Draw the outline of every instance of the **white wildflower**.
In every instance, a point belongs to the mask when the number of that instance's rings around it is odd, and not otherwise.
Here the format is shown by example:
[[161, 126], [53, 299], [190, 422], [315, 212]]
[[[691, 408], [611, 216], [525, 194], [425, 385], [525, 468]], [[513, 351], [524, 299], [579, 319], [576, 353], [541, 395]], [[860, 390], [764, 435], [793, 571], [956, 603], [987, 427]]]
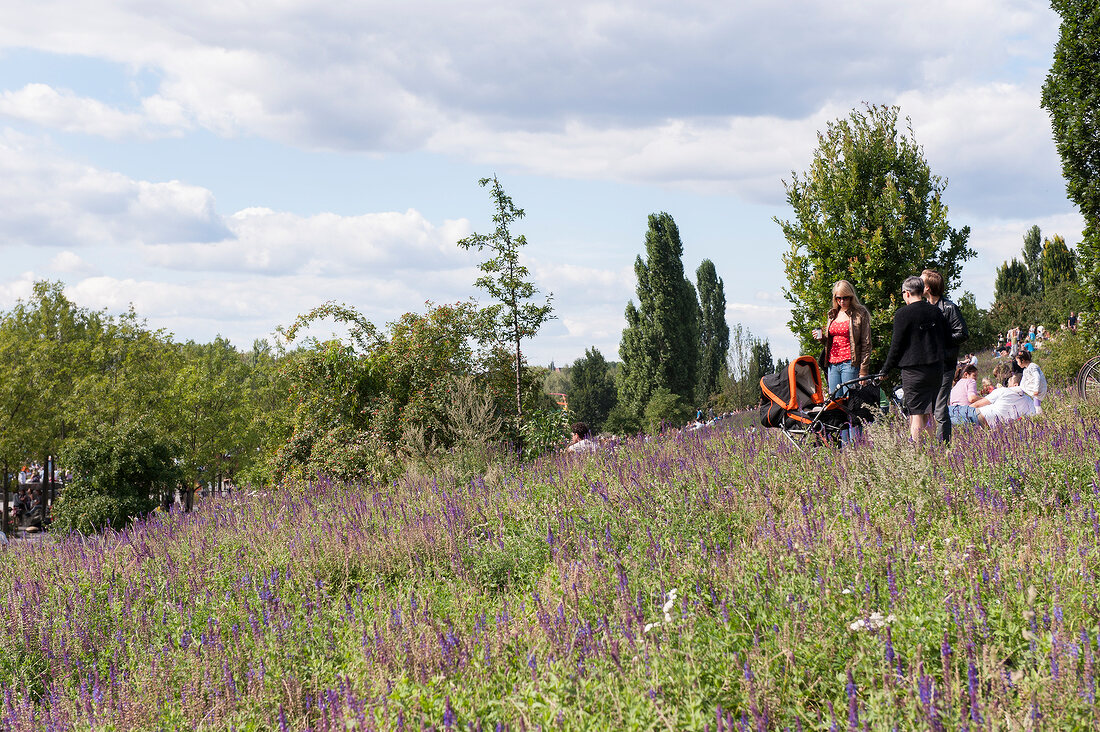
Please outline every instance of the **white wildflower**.
[[660, 626], [660, 622], [656, 623], [650, 623], [645, 625], [643, 632], [646, 633], [650, 632], [653, 629]]
[[865, 619], [860, 618], [856, 620], [849, 625], [849, 629], [857, 632], [864, 629], [873, 631], [894, 623], [898, 620], [894, 614], [884, 615], [878, 611], [874, 611]]
[[848, 588], [845, 588], [842, 593], [843, 594], [847, 595], [852, 594], [852, 590]]

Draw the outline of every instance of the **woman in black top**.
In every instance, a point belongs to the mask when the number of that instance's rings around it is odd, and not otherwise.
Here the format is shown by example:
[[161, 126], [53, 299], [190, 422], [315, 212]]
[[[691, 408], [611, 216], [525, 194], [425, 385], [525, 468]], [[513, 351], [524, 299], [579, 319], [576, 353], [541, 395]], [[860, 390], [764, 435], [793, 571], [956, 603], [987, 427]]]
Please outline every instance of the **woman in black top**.
[[884, 373], [896, 366], [901, 368], [901, 378], [903, 393], [903, 405], [910, 416], [910, 433], [915, 442], [919, 439], [921, 431], [931, 420], [935, 401], [942, 379], [946, 343], [950, 337], [950, 330], [943, 314], [937, 307], [923, 300], [924, 284], [920, 277], [913, 276], [906, 279], [902, 287], [902, 298], [906, 304], [895, 313], [891, 344], [883, 366]]

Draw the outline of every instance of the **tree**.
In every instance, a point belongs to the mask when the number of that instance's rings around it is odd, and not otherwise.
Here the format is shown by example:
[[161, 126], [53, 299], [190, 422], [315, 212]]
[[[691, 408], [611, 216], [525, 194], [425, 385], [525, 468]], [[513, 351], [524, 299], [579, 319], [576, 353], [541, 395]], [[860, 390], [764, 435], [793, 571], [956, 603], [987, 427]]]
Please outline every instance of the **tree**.
[[576, 360], [570, 370], [572, 386], [569, 396], [569, 408], [579, 420], [585, 422], [593, 433], [598, 432], [606, 420], [609, 413], [616, 403], [616, 391], [607, 362], [597, 348], [593, 347], [586, 350], [584, 357]]
[[638, 307], [631, 300], [626, 307], [627, 326], [620, 345], [621, 367], [619, 402], [640, 417], [655, 391], [662, 388], [690, 403], [694, 400], [699, 360], [699, 308], [694, 287], [684, 276], [682, 261], [683, 249], [676, 224], [670, 215], [664, 212], [650, 215], [645, 245], [647, 260], [638, 256], [635, 263], [637, 282]]
[[1063, 282], [1069, 282], [1076, 285], [1078, 280], [1074, 252], [1068, 248], [1063, 237], [1056, 234], [1052, 239], [1046, 240], [1042, 249], [1041, 262], [1042, 278], [1046, 287], [1052, 287]]
[[174, 394], [174, 430], [180, 449], [181, 465], [189, 481], [200, 480], [211, 483], [218, 475], [234, 476], [250, 462], [259, 441], [251, 438], [248, 428], [252, 421], [252, 400], [248, 389], [249, 365], [243, 356], [225, 338], [217, 337], [207, 345], [189, 342], [181, 346], [182, 363], [174, 371], [175, 381], [171, 389]]
[[977, 306], [976, 299], [972, 292], [966, 290], [956, 303], [964, 320], [967, 324], [968, 336], [965, 346], [970, 352], [977, 352], [994, 346], [998, 335], [992, 324], [988, 311]]
[[54, 508], [54, 528], [62, 532], [73, 531], [88, 533], [108, 527], [120, 529], [130, 520], [144, 515], [153, 509], [157, 502], [157, 497], [174, 489], [182, 474], [178, 464], [176, 448], [164, 439], [157, 430], [141, 422], [100, 425], [95, 431], [70, 443], [62, 453], [63, 463], [73, 471], [74, 479]]
[[731, 330], [730, 347], [727, 356], [726, 375], [719, 400], [719, 406], [724, 409], [736, 410], [758, 403], [760, 398], [759, 378], [775, 368], [771, 362], [771, 352], [769, 344], [754, 337], [751, 331], [738, 322]]
[[1043, 284], [1041, 263], [1043, 246], [1040, 227], [1034, 225], [1024, 234], [1023, 259], [1023, 263], [1027, 271], [1030, 294], [1041, 296], [1043, 291]]
[[1086, 225], [1082, 241], [1078, 248], [1083, 278], [1093, 297], [1100, 295], [1100, 6], [1089, 0], [1051, 0], [1051, 6], [1061, 17], [1060, 36], [1055, 48], [1053, 63], [1042, 89], [1041, 105], [1050, 114], [1053, 134], [1060, 157], [1068, 196], [1078, 208], [1085, 220]]
[[474, 233], [458, 242], [458, 246], [466, 250], [476, 248], [479, 252], [487, 248], [492, 255], [478, 266], [484, 274], [474, 282], [477, 287], [486, 291], [497, 303], [481, 310], [481, 335], [488, 343], [508, 343], [514, 352], [515, 400], [517, 421], [521, 420], [523, 415], [522, 378], [523, 360], [520, 341], [534, 336], [546, 320], [552, 318], [551, 295], [547, 296], [546, 305], [536, 305], [531, 301], [539, 290], [528, 280], [529, 270], [519, 262], [520, 251], [527, 243], [524, 235], [512, 238], [511, 225], [526, 214], [506, 194], [498, 179], [481, 178], [478, 184], [484, 187], [492, 183], [490, 194], [495, 210], [493, 217], [496, 229], [489, 235]]
[[997, 269], [994, 287], [995, 301], [1000, 301], [1010, 296], [1028, 297], [1032, 295], [1028, 271], [1025, 265], [1015, 258], [1010, 262], [1005, 262]]
[[765, 339], [764, 341], [754, 340], [751, 347], [752, 357], [752, 366], [757, 379], [765, 375], [773, 372], [775, 368], [772, 357], [769, 341]]
[[321, 319], [333, 319], [349, 327], [346, 340], [311, 341], [288, 359], [285, 366], [292, 400], [297, 401], [291, 436], [280, 449], [276, 461], [276, 475], [302, 478], [319, 473], [346, 480], [387, 477], [400, 468], [399, 448], [414, 431], [417, 435], [416, 442], [429, 446], [447, 447], [454, 431], [446, 421], [454, 377], [474, 371], [475, 362], [468, 342], [476, 315], [472, 303], [435, 306], [429, 302], [426, 314], [408, 313], [388, 325], [388, 332], [381, 332], [353, 308], [329, 303], [300, 317], [284, 334], [292, 342], [300, 330]]
[[1005, 297], [997, 299], [989, 311], [989, 316], [992, 326], [997, 333], [1004, 333], [1015, 327], [1020, 327], [1026, 332], [1029, 326], [1041, 322], [1042, 306], [1040, 299], [1028, 295], [1010, 294]]
[[777, 220], [791, 248], [784, 256], [788, 286], [784, 293], [792, 305], [791, 329], [799, 336], [804, 353], [818, 349], [810, 334], [820, 324], [831, 303], [831, 289], [836, 280], [849, 279], [872, 314], [872, 342], [875, 355], [883, 356], [889, 345], [893, 314], [899, 305], [901, 281], [929, 266], [942, 273], [948, 291], [958, 282], [962, 264], [975, 254], [967, 245], [970, 228], [952, 229], [942, 195], [947, 183], [933, 174], [911, 130], [898, 131], [898, 107], [867, 105], [863, 111], [855, 110], [847, 118], [828, 123], [825, 133], [818, 134], [818, 146], [809, 169], [801, 176], [794, 172], [785, 187], [794, 215], [792, 220]]
[[725, 316], [726, 303], [723, 282], [717, 275], [713, 262], [705, 258], [696, 272], [700, 310], [700, 356], [698, 397], [700, 401], [708, 399], [719, 390], [721, 377], [725, 367], [725, 356], [729, 348], [729, 329]]

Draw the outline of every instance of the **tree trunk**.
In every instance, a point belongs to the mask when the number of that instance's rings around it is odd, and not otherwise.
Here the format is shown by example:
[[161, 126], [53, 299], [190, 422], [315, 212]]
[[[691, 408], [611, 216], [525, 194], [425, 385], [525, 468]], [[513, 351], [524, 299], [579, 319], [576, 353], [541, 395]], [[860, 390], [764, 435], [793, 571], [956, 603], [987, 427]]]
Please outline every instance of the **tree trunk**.
[[9, 512], [9, 473], [6, 461], [3, 466], [3, 516], [0, 520], [0, 528], [6, 536], [8, 532]]

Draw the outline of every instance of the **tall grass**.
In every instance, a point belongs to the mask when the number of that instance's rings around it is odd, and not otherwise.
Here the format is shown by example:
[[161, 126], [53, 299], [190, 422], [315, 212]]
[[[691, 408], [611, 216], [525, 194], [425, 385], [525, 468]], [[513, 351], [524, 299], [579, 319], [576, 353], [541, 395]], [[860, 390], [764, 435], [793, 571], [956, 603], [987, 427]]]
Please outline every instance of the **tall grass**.
[[1100, 721], [1097, 706], [1100, 409], [1062, 396], [1049, 398], [1045, 415], [995, 431], [957, 431], [951, 451], [909, 444], [896, 424], [876, 425], [860, 445], [802, 455], [773, 432], [735, 429], [628, 442], [590, 455], [561, 454], [468, 480], [415, 474], [386, 486], [349, 486], [321, 480], [270, 494], [243, 494], [205, 504], [194, 514], [159, 515], [124, 532], [10, 547], [0, 561], [0, 680], [4, 729], [408, 729], [412, 728], [817, 729], [1094, 728]]

